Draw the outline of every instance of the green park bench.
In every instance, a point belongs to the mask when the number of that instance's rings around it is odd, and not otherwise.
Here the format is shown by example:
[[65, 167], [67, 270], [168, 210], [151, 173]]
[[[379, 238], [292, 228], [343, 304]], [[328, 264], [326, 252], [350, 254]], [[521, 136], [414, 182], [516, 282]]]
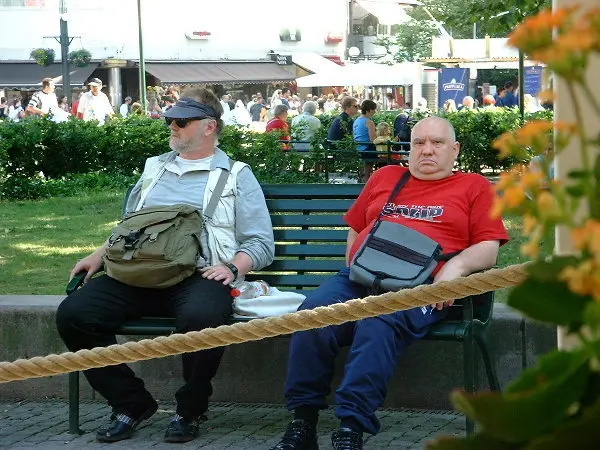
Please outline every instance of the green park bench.
[[[275, 239], [275, 260], [269, 267], [249, 274], [248, 279], [261, 279], [279, 289], [300, 292], [316, 288], [328, 277], [338, 272], [345, 264], [345, 253], [348, 228], [342, 218], [364, 186], [357, 184], [275, 184], [262, 186], [271, 216]], [[485, 367], [490, 389], [500, 390], [494, 363], [487, 341], [486, 333], [491, 321], [493, 302], [493, 292], [459, 300], [452, 306], [449, 317], [431, 327], [425, 339], [436, 341], [449, 341], [461, 343], [463, 347], [464, 389], [473, 393], [477, 388], [477, 357], [475, 347], [479, 347]], [[117, 331], [117, 335], [134, 336], [150, 336], [169, 335], [175, 331], [174, 318], [145, 317], [127, 322]], [[69, 429], [71, 433], [79, 433], [79, 372], [70, 372], [69, 377]], [[468, 434], [472, 433], [474, 425], [468, 418], [466, 428]]]

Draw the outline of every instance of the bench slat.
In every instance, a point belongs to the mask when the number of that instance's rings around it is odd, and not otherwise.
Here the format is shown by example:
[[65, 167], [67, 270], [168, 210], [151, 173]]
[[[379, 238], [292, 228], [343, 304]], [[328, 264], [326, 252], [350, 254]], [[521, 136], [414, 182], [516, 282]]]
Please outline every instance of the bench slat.
[[294, 288], [317, 287], [330, 277], [331, 277], [331, 273], [322, 273], [306, 275], [288, 274], [264, 274], [262, 272], [254, 277], [266, 281], [269, 285], [278, 287], [278, 289], [287, 291], [289, 287]]
[[275, 239], [275, 241], [316, 241], [339, 242], [346, 242], [348, 231], [343, 229], [337, 230], [314, 229], [304, 230], [276, 229], [278, 230], [273, 230]]
[[321, 257], [330, 256], [344, 256], [346, 248], [345, 244], [334, 245], [334, 244], [329, 245], [325, 244], [321, 245], [314, 244], [296, 245], [284, 245], [275, 243], [275, 254], [278, 256], [317, 256]]
[[365, 184], [304, 184], [300, 185], [288, 184], [283, 184], [279, 185], [263, 185], [262, 187], [266, 198], [311, 198], [315, 199], [320, 198], [351, 198], [355, 199], [360, 193]]
[[298, 215], [271, 213], [271, 219], [273, 226], [299, 226], [320, 227], [318, 226], [327, 227], [343, 227], [347, 229], [348, 227], [340, 214], [310, 214]]
[[348, 210], [354, 201], [355, 200], [341, 199], [267, 199], [267, 206], [271, 214], [275, 212], [290, 211], [302, 211], [335, 212], [342, 214]]
[[298, 271], [319, 272], [336, 272], [345, 266], [345, 259], [341, 257], [334, 259], [322, 259], [318, 260], [312, 259], [277, 259], [269, 266], [261, 270], [260, 273], [267, 272]]

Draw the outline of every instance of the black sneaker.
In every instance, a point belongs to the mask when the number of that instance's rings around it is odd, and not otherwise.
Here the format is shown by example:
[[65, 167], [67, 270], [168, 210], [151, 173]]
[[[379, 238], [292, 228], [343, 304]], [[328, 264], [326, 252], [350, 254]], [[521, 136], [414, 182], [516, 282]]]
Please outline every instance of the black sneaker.
[[182, 443], [191, 441], [197, 437], [199, 430], [200, 423], [207, 420], [206, 416], [200, 416], [192, 418], [185, 418], [177, 414], [176, 414], [169, 424], [165, 432], [164, 441], [168, 443]]
[[342, 427], [340, 428], [332, 434], [332, 442], [334, 450], [363, 450], [363, 442], [362, 433], [354, 431], [349, 428]]
[[155, 402], [150, 406], [138, 417], [133, 417], [125, 413], [113, 412], [110, 417], [108, 425], [97, 430], [96, 437], [99, 442], [107, 442], [105, 443], [115, 442], [130, 438], [139, 424], [144, 420], [149, 418], [158, 410], [158, 406]]
[[280, 442], [269, 450], [317, 450], [319, 449], [316, 433], [316, 428], [310, 425], [307, 421], [300, 419], [296, 419], [290, 422], [283, 437]]

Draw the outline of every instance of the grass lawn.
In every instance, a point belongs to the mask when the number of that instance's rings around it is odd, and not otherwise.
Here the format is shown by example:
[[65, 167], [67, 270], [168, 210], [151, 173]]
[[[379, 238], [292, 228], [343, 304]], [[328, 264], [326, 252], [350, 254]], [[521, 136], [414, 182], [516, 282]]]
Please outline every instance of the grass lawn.
[[[88, 254], [99, 246], [109, 235], [112, 228], [120, 215], [123, 193], [115, 191], [100, 193], [96, 193], [76, 197], [58, 198], [36, 201], [0, 202], [0, 294], [63, 294], [70, 271], [76, 260]], [[526, 261], [519, 253], [520, 244], [525, 240], [521, 233], [521, 218], [507, 218], [505, 222], [512, 241], [501, 248], [497, 267], [502, 267]], [[508, 289], [497, 291], [496, 300], [505, 301]]]

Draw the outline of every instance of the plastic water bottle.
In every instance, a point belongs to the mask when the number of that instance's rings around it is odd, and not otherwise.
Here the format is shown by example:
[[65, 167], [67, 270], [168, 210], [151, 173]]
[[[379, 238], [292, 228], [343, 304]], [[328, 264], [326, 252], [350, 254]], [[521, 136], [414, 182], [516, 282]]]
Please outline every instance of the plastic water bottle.
[[257, 281], [245, 281], [241, 283], [230, 291], [232, 297], [244, 299], [249, 299], [254, 298], [268, 294], [269, 286], [265, 281], [259, 280]]

